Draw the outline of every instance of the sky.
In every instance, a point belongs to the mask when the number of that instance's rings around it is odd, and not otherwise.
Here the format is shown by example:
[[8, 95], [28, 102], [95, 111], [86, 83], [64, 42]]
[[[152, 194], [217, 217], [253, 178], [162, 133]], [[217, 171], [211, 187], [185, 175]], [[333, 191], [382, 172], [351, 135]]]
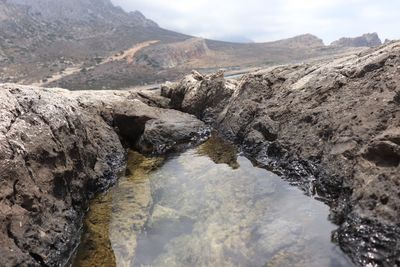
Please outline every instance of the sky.
[[326, 45], [341, 37], [352, 37], [371, 32], [377, 32], [382, 39], [400, 39], [400, 1], [396, 0], [111, 0], [114, 4], [120, 6], [127, 11], [138, 10], [164, 28], [199, 37], [230, 41], [245, 41], [264, 42], [287, 38], [306, 33], [310, 33], [322, 38]]

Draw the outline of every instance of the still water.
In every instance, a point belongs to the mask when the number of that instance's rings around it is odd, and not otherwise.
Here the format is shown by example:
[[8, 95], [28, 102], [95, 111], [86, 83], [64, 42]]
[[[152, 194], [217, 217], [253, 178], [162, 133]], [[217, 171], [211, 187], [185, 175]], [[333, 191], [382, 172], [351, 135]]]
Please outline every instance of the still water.
[[92, 201], [89, 213], [85, 220], [85, 231], [74, 262], [73, 267], [100, 266], [164, 266], [168, 267], [179, 266], [322, 266], [352, 266], [348, 259], [330, 239], [335, 226], [328, 221], [328, 207], [321, 203], [305, 195], [298, 189], [289, 185], [274, 174], [263, 169], [254, 167], [248, 159], [237, 154], [235, 147], [214, 136], [209, 141], [197, 148], [184, 153], [166, 158], [158, 157], [146, 157], [130, 151], [127, 173], [114, 188]]

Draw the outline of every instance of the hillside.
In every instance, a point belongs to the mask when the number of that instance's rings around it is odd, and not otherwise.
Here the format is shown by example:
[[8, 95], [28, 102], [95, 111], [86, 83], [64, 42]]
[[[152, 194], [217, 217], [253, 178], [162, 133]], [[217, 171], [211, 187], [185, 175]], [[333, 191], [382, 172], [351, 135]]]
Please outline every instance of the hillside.
[[110, 1], [106, 0], [101, 1], [89, 0], [60, 1], [48, 0], [29, 1], [25, 0], [7, 0], [0, 2], [0, 67], [4, 67], [0, 79], [4, 81], [11, 81], [28, 83], [40, 80], [71, 66], [86, 64], [93, 65], [97, 58], [105, 56], [118, 51], [129, 49], [135, 44], [154, 39], [167, 43], [185, 40], [187, 36], [159, 28], [157, 24], [147, 19], [139, 12], [126, 13], [121, 9], [112, 5]]
[[209, 72], [220, 68], [235, 69], [296, 62], [343, 53], [361, 46], [374, 46], [380, 41], [378, 36], [369, 36], [352, 39], [342, 39], [332, 45], [326, 46], [318, 37], [308, 34], [273, 42], [240, 44], [196, 38], [160, 28], [156, 23], [148, 19], [138, 11], [128, 13], [112, 4], [110, 0], [35, 0], [2, 0], [0, 4], [0, 75], [0, 82], [13, 82], [51, 87], [57, 86], [72, 89], [103, 89], [122, 88], [179, 79], [191, 69], [197, 69], [203, 72]]
[[220, 69], [232, 70], [298, 62], [350, 52], [359, 51], [363, 49], [343, 46], [325, 46], [320, 39], [310, 34], [307, 34], [287, 39], [273, 42], [244, 44], [232, 43], [196, 38], [192, 38], [179, 42], [168, 43], [156, 42], [137, 51], [134, 57], [127, 58], [116, 57], [111, 61], [104, 59], [97, 64], [58, 79], [39, 85], [50, 87], [60, 87], [74, 89], [103, 89], [124, 88], [139, 85], [143, 85], [180, 79], [188, 72], [194, 69], [207, 73]]

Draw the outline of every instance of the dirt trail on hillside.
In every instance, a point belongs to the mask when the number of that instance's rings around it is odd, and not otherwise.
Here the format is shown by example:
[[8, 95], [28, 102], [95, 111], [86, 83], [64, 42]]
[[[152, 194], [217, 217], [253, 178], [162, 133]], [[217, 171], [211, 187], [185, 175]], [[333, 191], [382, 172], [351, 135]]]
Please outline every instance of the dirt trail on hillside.
[[97, 66], [101, 65], [115, 61], [121, 61], [126, 60], [128, 64], [132, 64], [135, 56], [138, 52], [147, 47], [159, 42], [159, 40], [153, 40], [137, 44], [130, 48], [117, 54], [115, 54], [102, 60], [100, 63], [94, 66], [87, 67], [87, 68], [82, 65], [84, 64], [79, 64], [75, 66], [70, 67], [56, 74], [54, 74], [49, 78], [43, 80], [32, 84], [34, 86], [46, 86], [54, 82], [61, 80], [66, 77], [80, 72], [89, 70]]

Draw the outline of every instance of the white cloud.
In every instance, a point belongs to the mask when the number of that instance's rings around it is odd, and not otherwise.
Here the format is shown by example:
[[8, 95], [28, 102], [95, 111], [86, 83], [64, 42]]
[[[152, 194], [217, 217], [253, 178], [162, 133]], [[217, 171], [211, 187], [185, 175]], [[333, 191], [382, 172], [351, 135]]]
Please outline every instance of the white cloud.
[[263, 0], [199, 0], [195, 1], [179, 0], [111, 0], [116, 4], [127, 10], [138, 10], [142, 12], [149, 18], [154, 20], [162, 27], [191, 35], [217, 39], [229, 38], [233, 36], [251, 39], [257, 41], [269, 41], [305, 33], [312, 33], [324, 39], [328, 43], [343, 36], [355, 36], [367, 32], [377, 32], [384, 38], [396, 39], [400, 37], [397, 31], [400, 25], [397, 14], [400, 9], [400, 1], [394, 0]]

